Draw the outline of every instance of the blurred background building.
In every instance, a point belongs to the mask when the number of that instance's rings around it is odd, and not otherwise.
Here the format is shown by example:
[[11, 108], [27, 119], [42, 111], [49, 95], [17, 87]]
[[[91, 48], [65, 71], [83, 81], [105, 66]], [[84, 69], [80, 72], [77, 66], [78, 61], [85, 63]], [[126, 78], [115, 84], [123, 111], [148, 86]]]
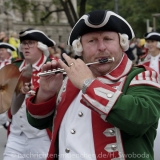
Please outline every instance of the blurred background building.
[[[17, 33], [28, 28], [33, 28], [41, 30], [45, 32], [49, 37], [54, 39], [57, 42], [67, 42], [67, 39], [71, 28], [68, 22], [66, 15], [64, 11], [57, 11], [61, 9], [60, 8], [59, 4], [53, 4], [52, 0], [27, 0], [19, 1], [19, 2], [15, 0], [0, 0], [0, 31], [4, 31], [9, 37], [9, 35], [12, 31], [16, 31]], [[77, 4], [76, 0], [72, 0], [75, 9], [76, 11]], [[50, 14], [49, 18], [47, 18], [44, 21], [47, 11], [49, 15]]]

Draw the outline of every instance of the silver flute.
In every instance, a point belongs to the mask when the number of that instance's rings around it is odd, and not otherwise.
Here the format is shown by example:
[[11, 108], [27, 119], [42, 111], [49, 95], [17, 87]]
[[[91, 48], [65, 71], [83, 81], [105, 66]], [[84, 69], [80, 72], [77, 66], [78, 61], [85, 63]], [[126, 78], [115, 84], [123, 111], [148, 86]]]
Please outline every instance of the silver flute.
[[[55, 69], [42, 72], [39, 73], [38, 76], [43, 76], [41, 77], [50, 75], [60, 73], [66, 74], [65, 70], [60, 68], [56, 69]], [[85, 64], [88, 66], [96, 64], [101, 64], [105, 63], [114, 62], [114, 57], [110, 58], [105, 58], [99, 59], [99, 60], [95, 62]]]

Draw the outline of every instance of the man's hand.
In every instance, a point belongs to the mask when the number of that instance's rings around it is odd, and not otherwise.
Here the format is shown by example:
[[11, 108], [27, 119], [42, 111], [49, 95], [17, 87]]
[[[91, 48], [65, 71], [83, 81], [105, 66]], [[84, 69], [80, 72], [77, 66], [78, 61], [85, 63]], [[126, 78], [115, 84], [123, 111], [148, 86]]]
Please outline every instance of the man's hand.
[[[37, 97], [35, 103], [38, 103], [46, 101], [53, 97], [60, 89], [62, 85], [63, 79], [63, 74], [61, 73], [57, 73], [59, 74], [54, 74], [42, 77], [40, 77], [40, 81], [39, 88], [37, 95]], [[51, 61], [53, 62], [47, 62], [47, 63], [43, 65], [42, 70], [42, 72], [46, 71], [60, 68], [60, 66], [58, 62], [54, 60]]]
[[35, 91], [33, 90], [34, 88], [33, 84], [32, 86], [31, 83], [25, 83], [21, 88], [20, 90], [22, 94], [33, 95], [35, 95]]
[[61, 60], [59, 60], [59, 62], [61, 66], [66, 72], [69, 78], [75, 87], [80, 88], [78, 89], [82, 89], [82, 88], [84, 81], [84, 80], [89, 79], [93, 79], [95, 78], [93, 74], [87, 65], [80, 59], [74, 59], [70, 57], [65, 54], [63, 54], [64, 59], [65, 59], [69, 66], [68, 66]]

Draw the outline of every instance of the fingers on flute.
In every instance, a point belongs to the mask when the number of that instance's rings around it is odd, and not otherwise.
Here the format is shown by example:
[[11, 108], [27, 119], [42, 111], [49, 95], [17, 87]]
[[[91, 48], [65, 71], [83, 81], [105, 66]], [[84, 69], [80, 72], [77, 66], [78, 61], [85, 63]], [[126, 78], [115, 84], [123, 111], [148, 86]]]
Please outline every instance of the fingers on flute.
[[68, 67], [60, 58], [58, 61], [61, 67], [66, 71], [66, 70]]
[[41, 70], [44, 71], [49, 70], [50, 67], [48, 66], [51, 66], [51, 62], [48, 62], [42, 66]]
[[65, 53], [62, 54], [62, 55], [64, 59], [65, 59], [68, 64], [70, 63], [68, 62], [70, 62], [72, 58], [70, 57]]
[[50, 70], [56, 68], [57, 64], [57, 61], [53, 60], [51, 62], [47, 62], [47, 63], [43, 65], [41, 69], [43, 70], [41, 71], [45, 71]]
[[[70, 64], [75, 63], [77, 61], [66, 54], [64, 53], [63, 52], [63, 56], [66, 61], [68, 65], [69, 66], [65, 65], [65, 67], [69, 68], [67, 67], [70, 67]], [[64, 69], [65, 69], [65, 68], [64, 67]]]

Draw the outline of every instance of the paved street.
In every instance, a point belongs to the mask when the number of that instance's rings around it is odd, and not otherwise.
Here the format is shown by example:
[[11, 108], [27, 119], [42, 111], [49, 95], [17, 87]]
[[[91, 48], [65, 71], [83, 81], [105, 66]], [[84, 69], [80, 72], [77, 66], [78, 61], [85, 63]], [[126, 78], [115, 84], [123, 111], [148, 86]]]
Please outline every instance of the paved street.
[[3, 154], [5, 147], [4, 147], [6, 143], [7, 137], [7, 133], [5, 129], [4, 130], [3, 126], [0, 125], [0, 160], [3, 160]]

